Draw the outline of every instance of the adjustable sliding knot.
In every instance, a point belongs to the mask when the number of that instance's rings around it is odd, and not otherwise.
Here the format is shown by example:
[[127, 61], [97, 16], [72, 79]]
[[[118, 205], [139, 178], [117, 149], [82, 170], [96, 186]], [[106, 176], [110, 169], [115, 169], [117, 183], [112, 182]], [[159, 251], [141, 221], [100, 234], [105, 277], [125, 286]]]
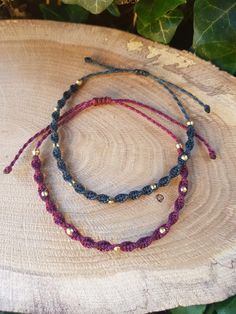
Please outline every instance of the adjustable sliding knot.
[[108, 96], [104, 97], [94, 97], [92, 101], [93, 101], [95, 106], [96, 105], [109, 104], [113, 102], [111, 101], [113, 101], [111, 97], [107, 97]]

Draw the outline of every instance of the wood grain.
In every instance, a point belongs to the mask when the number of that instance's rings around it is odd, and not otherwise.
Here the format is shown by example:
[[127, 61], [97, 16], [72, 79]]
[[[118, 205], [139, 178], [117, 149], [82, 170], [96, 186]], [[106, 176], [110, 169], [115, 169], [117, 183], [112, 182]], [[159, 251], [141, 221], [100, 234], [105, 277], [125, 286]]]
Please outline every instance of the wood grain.
[[[2, 223], [0, 234], [0, 310], [36, 313], [143, 313], [171, 308], [181, 305], [202, 304], [222, 300], [236, 293], [236, 240], [236, 166], [235, 162], [236, 152], [236, 79], [206, 62], [185, 51], [178, 51], [117, 30], [91, 26], [28, 20], [30, 21], [0, 21], [0, 100], [0, 164], [2, 169], [11, 159], [17, 150], [32, 134], [48, 124], [54, 104], [68, 86], [83, 74], [97, 70], [95, 66], [84, 64], [84, 56], [92, 56], [111, 64], [128, 67], [143, 67], [189, 90], [211, 106], [213, 112], [209, 115], [187, 98], [183, 98], [200, 134], [206, 137], [217, 151], [218, 157], [215, 161], [209, 160], [203, 146], [198, 143], [189, 164], [190, 176], [190, 191], [179, 221], [165, 238], [152, 244], [149, 248], [128, 253], [102, 253], [84, 248], [78, 243], [67, 238], [63, 232], [55, 226], [38, 198], [30, 166], [31, 148], [25, 153], [10, 176], [0, 175], [0, 219]], [[63, 148], [73, 173], [88, 187], [98, 192], [114, 194], [143, 186], [162, 176], [176, 161], [175, 149], [172, 142], [152, 125], [126, 109], [109, 105], [86, 111], [72, 121], [62, 130]], [[134, 240], [149, 233], [166, 218], [176, 196], [178, 180], [162, 190], [165, 200], [161, 203], [157, 202], [154, 194], [132, 202], [107, 206], [86, 200], [73, 192], [56, 171], [54, 160], [50, 156], [50, 144], [47, 140], [42, 151], [47, 167], [48, 180], [59, 206], [85, 233], [98, 239], [106, 238], [113, 241]], [[179, 119], [181, 115], [169, 95], [153, 82], [130, 75], [115, 75], [90, 80], [70, 105], [95, 96], [130, 97], [157, 107]], [[184, 133], [174, 127], [175, 132], [184, 139]]]

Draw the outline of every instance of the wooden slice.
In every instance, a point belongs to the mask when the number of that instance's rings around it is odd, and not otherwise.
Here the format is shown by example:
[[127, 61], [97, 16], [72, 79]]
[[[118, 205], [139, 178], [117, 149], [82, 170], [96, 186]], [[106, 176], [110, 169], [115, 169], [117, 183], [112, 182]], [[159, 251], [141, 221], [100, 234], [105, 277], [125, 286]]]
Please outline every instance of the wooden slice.
[[[32, 145], [23, 155], [10, 175], [1, 174], [0, 183], [1, 196], [0, 201], [1, 226], [0, 237], [0, 310], [35, 313], [144, 313], [195, 304], [203, 304], [222, 300], [236, 293], [236, 195], [235, 191], [236, 181], [236, 79], [206, 62], [185, 51], [179, 51], [118, 30], [92, 26], [40, 21], [1, 21], [0, 26], [0, 92], [1, 96], [0, 117], [0, 164], [2, 169], [8, 164], [21, 145], [36, 132], [50, 123], [50, 115], [56, 102], [67, 88], [81, 76], [100, 68], [84, 63], [84, 56], [91, 56], [109, 64], [124, 67], [142, 67], [187, 89], [211, 106], [212, 114], [206, 114], [199, 106], [186, 96], [182, 97], [199, 133], [208, 139], [217, 152], [217, 159], [213, 161], [209, 159], [204, 147], [198, 141], [188, 165], [190, 185], [185, 207], [182, 211], [178, 222], [167, 236], [143, 250], [137, 250], [130, 253], [114, 252], [104, 253], [82, 247], [79, 242], [73, 241], [55, 225], [39, 199], [30, 166]], [[89, 189], [113, 195], [139, 188], [163, 176], [176, 161], [175, 143], [149, 122], [124, 108], [109, 105], [85, 111], [61, 130], [63, 152], [73, 174]], [[113, 241], [135, 240], [148, 234], [165, 220], [171, 210], [177, 194], [178, 178], [157, 193], [165, 195], [162, 202], [157, 201], [155, 194], [122, 204], [103, 205], [76, 194], [63, 180], [57, 171], [54, 160], [51, 156], [51, 144], [49, 140], [42, 147], [42, 155], [46, 164], [45, 170], [52, 194], [60, 209], [86, 234], [95, 238]], [[119, 74], [90, 80], [69, 104], [68, 108], [81, 101], [95, 97], [105, 96], [133, 98], [158, 108], [183, 122], [182, 117], [175, 103], [165, 90], [151, 80], [126, 74]], [[185, 141], [185, 132], [174, 126], [174, 131]]]

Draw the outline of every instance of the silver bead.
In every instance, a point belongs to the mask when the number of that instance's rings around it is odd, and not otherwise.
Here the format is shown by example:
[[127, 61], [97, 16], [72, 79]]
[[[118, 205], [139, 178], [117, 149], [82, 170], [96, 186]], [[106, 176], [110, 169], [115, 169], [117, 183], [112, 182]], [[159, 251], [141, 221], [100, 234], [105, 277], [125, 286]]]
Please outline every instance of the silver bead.
[[33, 156], [36, 156], [40, 155], [40, 150], [37, 148], [35, 148], [32, 152]]
[[48, 196], [48, 192], [45, 190], [46, 191], [42, 191], [41, 194], [42, 197], [47, 197]]
[[60, 147], [59, 143], [53, 143], [53, 146], [56, 147]]
[[113, 251], [117, 252], [120, 251], [120, 247], [119, 246], [115, 246], [113, 249]]
[[188, 156], [184, 154], [184, 155], [181, 156], [181, 159], [185, 161], [189, 160], [188, 159]]
[[113, 199], [109, 199], [108, 202], [110, 204], [114, 203], [114, 200]]
[[166, 233], [166, 228], [162, 227], [160, 227], [159, 230], [160, 233], [162, 234]]
[[156, 184], [153, 184], [149, 186], [152, 188], [150, 189], [154, 190], [158, 187], [157, 186]]
[[73, 234], [74, 230], [74, 229], [70, 227], [66, 229], [66, 231], [67, 235], [71, 236]]
[[83, 80], [77, 80], [76, 83], [79, 87], [80, 86], [83, 84]]
[[75, 182], [73, 179], [70, 183], [69, 181], [69, 185], [72, 186], [76, 183]]
[[57, 107], [54, 107], [54, 112], [59, 110], [58, 109]]
[[186, 186], [182, 186], [180, 189], [181, 192], [186, 193], [188, 189], [187, 188]]
[[194, 125], [194, 122], [190, 120], [189, 122], [188, 120], [186, 124], [187, 126]]
[[177, 149], [182, 149], [183, 147], [182, 143], [177, 143], [176, 146]]

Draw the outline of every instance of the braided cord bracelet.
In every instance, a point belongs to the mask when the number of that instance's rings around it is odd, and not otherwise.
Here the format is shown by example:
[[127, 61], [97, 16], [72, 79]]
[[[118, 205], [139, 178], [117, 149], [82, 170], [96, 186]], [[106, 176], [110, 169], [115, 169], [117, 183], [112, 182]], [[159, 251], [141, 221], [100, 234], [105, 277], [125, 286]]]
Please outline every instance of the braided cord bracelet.
[[[54, 111], [52, 114], [52, 120], [50, 125], [51, 131], [51, 140], [53, 144], [53, 155], [57, 162], [58, 169], [62, 172], [63, 178], [73, 187], [76, 192], [84, 195], [88, 200], [96, 200], [103, 203], [123, 202], [129, 199], [132, 200], [136, 199], [142, 195], [147, 195], [161, 187], [168, 185], [171, 180], [180, 174], [181, 170], [184, 166], [190, 157], [190, 154], [194, 146], [194, 142], [195, 130], [193, 124], [181, 101], [171, 88], [175, 88], [193, 98], [196, 102], [202, 106], [208, 114], [210, 111], [210, 107], [202, 102], [195, 96], [189, 92], [168, 81], [158, 77], [145, 70], [139, 69], [133, 69], [117, 68], [100, 63], [88, 57], [84, 59], [87, 62], [105, 67], [108, 70], [102, 71], [94, 72], [82, 77], [74, 84], [70, 86], [69, 90], [65, 91], [62, 98], [58, 101]], [[178, 156], [177, 164], [169, 170], [168, 174], [163, 177], [156, 182], [145, 186], [139, 190], [133, 190], [128, 193], [122, 193], [113, 197], [106, 194], [98, 194], [95, 192], [87, 189], [78, 181], [73, 178], [63, 158], [59, 143], [58, 123], [60, 119], [60, 115], [61, 109], [65, 106], [66, 102], [79, 88], [84, 82], [93, 77], [110, 74], [113, 73], [130, 73], [143, 76], [148, 77], [156, 81], [168, 91], [176, 102], [187, 122], [187, 128], [186, 133], [188, 138], [185, 144], [185, 148], [182, 155]], [[177, 147], [181, 148], [183, 147], [181, 143], [177, 143]], [[37, 155], [39, 151], [35, 150], [35, 154]]]
[[[179, 215], [179, 211], [183, 208], [185, 196], [187, 195], [188, 180], [187, 179], [188, 175], [187, 166], [183, 166], [180, 172], [181, 180], [180, 180], [178, 189], [179, 193], [174, 205], [174, 210], [169, 214], [167, 222], [160, 225], [148, 236], [143, 237], [135, 241], [124, 241], [120, 243], [114, 243], [104, 240], [99, 240], [97, 241], [90, 237], [82, 234], [82, 232], [72, 223], [67, 222], [64, 216], [57, 208], [51, 197], [47, 186], [44, 179], [44, 175], [42, 171], [42, 163], [38, 154], [33, 156], [32, 162], [32, 166], [34, 170], [34, 179], [38, 187], [38, 192], [41, 199], [45, 204], [47, 211], [52, 214], [55, 224], [59, 225], [71, 239], [79, 241], [85, 248], [94, 248], [100, 251], [132, 251], [135, 249], [142, 249], [150, 245], [154, 241], [160, 239], [168, 233], [172, 225], [177, 222]], [[111, 104], [117, 104], [134, 111], [153, 123], [165, 132], [177, 143], [178, 139], [174, 134], [174, 133], [160, 123], [156, 121], [151, 117], [128, 104], [120, 101], [115, 101], [111, 102], [112, 99], [107, 97], [103, 98], [96, 98], [79, 106], [77, 112], [75, 108], [73, 113], [76, 114], [92, 106]], [[49, 130], [37, 143], [36, 147], [39, 148], [50, 132]], [[72, 115], [61, 121], [61, 125], [69, 121], [72, 117]], [[177, 148], [178, 156], [182, 156], [182, 148]], [[147, 110], [150, 106], [146, 106]]]
[[[169, 232], [171, 226], [178, 220], [179, 212], [184, 207], [184, 199], [186, 195], [188, 183], [187, 179], [188, 173], [186, 165], [183, 167], [180, 173], [182, 178], [179, 184], [179, 195], [175, 202], [173, 211], [169, 214], [167, 222], [154, 230], [150, 236], [144, 237], [134, 242], [128, 241], [113, 244], [107, 241], [96, 241], [89, 237], [82, 235], [80, 231], [72, 224], [67, 222], [64, 216], [57, 208], [51, 198], [48, 191], [41, 168], [41, 163], [39, 155], [33, 155], [32, 166], [34, 169], [34, 179], [38, 185], [38, 191], [41, 198], [45, 203], [47, 211], [53, 215], [54, 222], [63, 228], [68, 236], [75, 240], [79, 240], [84, 247], [91, 248], [95, 248], [101, 251], [119, 250], [126, 251], [131, 251], [136, 248], [143, 248], [150, 245], [153, 241], [161, 238]], [[167, 128], [149, 116], [126, 103], [130, 103], [148, 109], [156, 113], [163, 118], [168, 120], [173, 123], [180, 126], [184, 129], [187, 127], [177, 121], [161, 111], [133, 100], [125, 99], [114, 99], [107, 97], [104, 98], [95, 98], [74, 107], [65, 113], [59, 120], [59, 126], [60, 126], [67, 122], [80, 112], [90, 107], [105, 104], [118, 104], [136, 112], [159, 127], [169, 135], [178, 144], [178, 138]], [[9, 166], [5, 168], [4, 173], [10, 173], [16, 161], [20, 156], [26, 147], [37, 137], [42, 136], [42, 138], [37, 142], [36, 149], [37, 151], [45, 139], [50, 135], [51, 131], [49, 126], [38, 132], [25, 143], [19, 151], [14, 159]], [[204, 138], [197, 134], [196, 137], [207, 147], [210, 158], [214, 159], [216, 155], [214, 151]], [[183, 151], [181, 147], [177, 147], [178, 154], [180, 157]]]

